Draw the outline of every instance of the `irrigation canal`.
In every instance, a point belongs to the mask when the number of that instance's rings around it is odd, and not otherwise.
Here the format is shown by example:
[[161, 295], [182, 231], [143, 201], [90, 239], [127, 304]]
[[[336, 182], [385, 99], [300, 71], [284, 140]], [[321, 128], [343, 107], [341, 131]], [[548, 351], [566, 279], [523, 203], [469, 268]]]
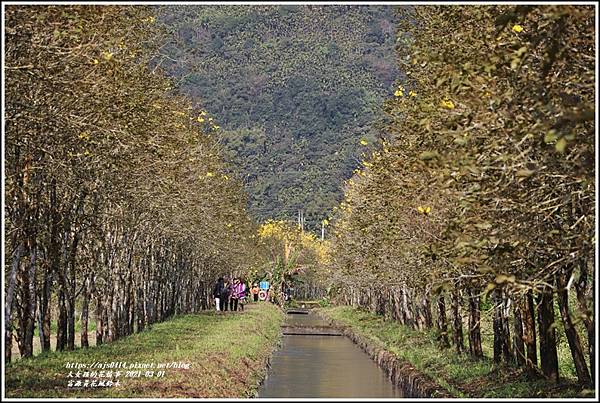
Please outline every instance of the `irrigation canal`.
[[329, 326], [324, 320], [309, 312], [297, 311], [289, 311], [283, 329], [283, 339], [281, 348], [275, 352], [271, 360], [271, 367], [258, 393], [258, 398], [398, 398], [402, 397], [401, 390], [390, 382], [381, 368], [364, 352], [338, 330]]

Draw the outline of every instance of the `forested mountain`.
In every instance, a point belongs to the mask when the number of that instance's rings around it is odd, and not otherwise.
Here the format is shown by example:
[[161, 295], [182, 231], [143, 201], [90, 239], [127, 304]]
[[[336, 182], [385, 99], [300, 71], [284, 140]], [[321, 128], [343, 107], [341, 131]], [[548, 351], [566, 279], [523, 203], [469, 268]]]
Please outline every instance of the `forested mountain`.
[[398, 76], [394, 49], [396, 24], [394, 9], [388, 6], [186, 6], [160, 7], [157, 21], [164, 23], [168, 36], [161, 68], [178, 79], [178, 89], [198, 102], [202, 108], [219, 117], [223, 144], [241, 173], [250, 197], [250, 210], [260, 221], [269, 218], [295, 218], [299, 209], [304, 209], [307, 227], [315, 229], [341, 199], [341, 186], [359, 164], [362, 155], [376, 138], [374, 126], [382, 100], [391, 93]]

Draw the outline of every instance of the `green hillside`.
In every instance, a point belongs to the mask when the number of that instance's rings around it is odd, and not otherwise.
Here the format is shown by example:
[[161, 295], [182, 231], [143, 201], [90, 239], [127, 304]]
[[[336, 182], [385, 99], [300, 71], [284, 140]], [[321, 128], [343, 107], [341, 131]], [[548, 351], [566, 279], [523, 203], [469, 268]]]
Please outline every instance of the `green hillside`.
[[222, 132], [222, 142], [240, 173], [245, 172], [244, 182], [250, 197], [250, 211], [259, 219], [296, 217], [299, 209], [304, 209], [307, 228], [316, 228], [341, 198], [341, 186], [357, 166], [366, 147], [360, 144], [361, 138], [372, 144], [376, 136], [374, 125], [383, 98], [391, 94], [394, 83], [398, 78], [394, 49], [396, 20], [393, 8], [388, 6], [172, 6], [159, 8], [159, 20], [167, 26], [169, 42], [162, 48], [165, 56], [160, 66], [177, 79], [180, 92], [202, 101], [202, 107], [218, 117]]

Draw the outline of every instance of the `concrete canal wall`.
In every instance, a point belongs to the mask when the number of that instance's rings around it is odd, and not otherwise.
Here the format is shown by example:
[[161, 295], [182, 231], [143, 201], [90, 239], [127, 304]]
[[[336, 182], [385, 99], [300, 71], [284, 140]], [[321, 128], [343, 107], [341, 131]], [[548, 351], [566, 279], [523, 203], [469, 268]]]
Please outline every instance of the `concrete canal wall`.
[[346, 326], [341, 326], [327, 317], [318, 313], [331, 327], [337, 329], [351, 340], [364, 351], [384, 370], [391, 382], [401, 389], [404, 397], [427, 398], [449, 398], [453, 397], [447, 390], [439, 385], [428, 376], [420, 372], [415, 368], [410, 363], [400, 359], [393, 353], [378, 347], [372, 342], [366, 338], [359, 335], [351, 328]]

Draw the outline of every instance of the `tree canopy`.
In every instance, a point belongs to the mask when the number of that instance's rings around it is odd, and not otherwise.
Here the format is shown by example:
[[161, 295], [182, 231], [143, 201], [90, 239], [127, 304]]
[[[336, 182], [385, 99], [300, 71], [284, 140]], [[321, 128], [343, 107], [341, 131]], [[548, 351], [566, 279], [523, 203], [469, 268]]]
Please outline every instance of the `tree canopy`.
[[[96, 302], [97, 340], [113, 340], [176, 313], [197, 310], [207, 305], [213, 279], [220, 274], [241, 274], [262, 261], [257, 250], [256, 226], [246, 213], [247, 200], [240, 180], [226, 161], [216, 135], [219, 129], [210, 115], [174, 92], [172, 82], [150, 66], [158, 66], [161, 55], [156, 49], [161, 37], [153, 11], [146, 7], [78, 6], [8, 6], [6, 10], [6, 227], [7, 300], [5, 318], [9, 360], [13, 328], [17, 333], [21, 355], [30, 356], [38, 302], [45, 350], [50, 349], [50, 306], [58, 306], [58, 349], [73, 348], [75, 337], [75, 303], [82, 300], [85, 317], [91, 303]], [[87, 342], [87, 316], [84, 328]]]
[[[508, 333], [508, 310], [511, 305], [520, 319], [519, 302], [527, 295], [539, 297], [540, 318], [542, 369], [547, 376], [558, 377], [554, 336], [552, 294], [557, 295], [566, 332], [581, 382], [590, 381], [572, 323], [583, 320], [590, 330], [591, 312], [589, 283], [595, 255], [594, 106], [594, 17], [590, 7], [546, 6], [417, 6], [401, 8], [398, 38], [398, 61], [407, 78], [398, 81], [395, 94], [386, 101], [385, 110], [392, 122], [384, 129], [388, 137], [346, 184], [344, 197], [334, 221], [333, 258], [333, 282], [341, 289], [352, 287], [366, 292], [372, 284], [386, 283], [388, 290], [399, 290], [415, 304], [417, 315], [427, 320], [429, 295], [439, 295], [441, 321], [445, 321], [444, 294], [452, 295], [457, 314], [461, 294], [471, 300], [491, 292], [498, 310], [494, 359], [499, 356], [502, 343], [507, 343], [503, 355], [512, 357]], [[565, 285], [576, 283], [581, 308], [572, 320], [568, 312]], [[389, 304], [385, 293], [373, 294], [373, 304]], [[462, 330], [455, 328], [457, 350], [461, 349]], [[473, 326], [471, 334], [480, 332]]]

